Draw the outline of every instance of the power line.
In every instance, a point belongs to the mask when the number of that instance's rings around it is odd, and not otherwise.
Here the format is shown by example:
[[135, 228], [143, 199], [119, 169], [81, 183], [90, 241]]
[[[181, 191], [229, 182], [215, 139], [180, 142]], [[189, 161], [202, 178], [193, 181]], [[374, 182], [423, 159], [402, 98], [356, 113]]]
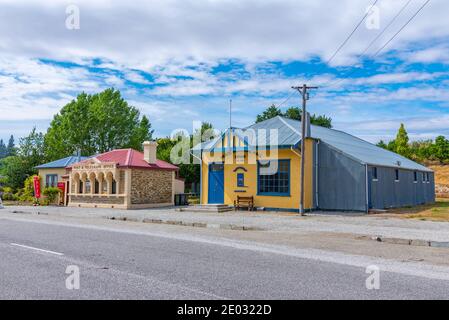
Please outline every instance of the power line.
[[352, 37], [366, 18], [370, 13], [373, 7], [377, 4], [378, 0], [375, 0], [373, 4], [372, 4], [370, 8], [363, 17], [346, 39], [343, 42], [333, 54], [330, 58], [326, 63], [328, 65], [331, 63], [336, 56], [348, 42]]
[[389, 28], [397, 19], [402, 13], [409, 5], [412, 1], [413, 0], [407, 0], [409, 1], [402, 6], [402, 7], [392, 20], [389, 23], [373, 40], [366, 48], [362, 53], [361, 56], [363, 56], [372, 46]]
[[[412, 16], [385, 44], [378, 50], [372, 55], [369, 57], [373, 58], [377, 57], [382, 51], [384, 49], [410, 24], [413, 20], [424, 8], [431, 0], [427, 0]], [[396, 15], [378, 36], [372, 41], [358, 58], [359, 59], [363, 58], [369, 49], [385, 32], [394, 22], [411, 2], [413, 0], [409, 0], [400, 10]], [[325, 83], [322, 87], [328, 88], [339, 84], [345, 80], [344, 77], [333, 82], [329, 81]], [[348, 77], [352, 75], [359, 70], [355, 69], [345, 76]], [[352, 64], [351, 69], [361, 64], [360, 63], [358, 64]]]
[[404, 29], [411, 23], [414, 19], [424, 8], [431, 0], [427, 0], [418, 10], [403, 26], [399, 29], [397, 33], [396, 33], [375, 53], [373, 57], [375, 57], [397, 37], [402, 31]]
[[[337, 55], [349, 41], [358, 29], [360, 26], [370, 13], [372, 9], [377, 3], [380, 0], [375, 0], [368, 11], [366, 13], [354, 29], [349, 35], [337, 49], [332, 55], [326, 63], [326, 64], [330, 64]], [[293, 94], [290, 94], [280, 103], [277, 105], [275, 104], [273, 105], [279, 108], [289, 101], [293, 96]]]

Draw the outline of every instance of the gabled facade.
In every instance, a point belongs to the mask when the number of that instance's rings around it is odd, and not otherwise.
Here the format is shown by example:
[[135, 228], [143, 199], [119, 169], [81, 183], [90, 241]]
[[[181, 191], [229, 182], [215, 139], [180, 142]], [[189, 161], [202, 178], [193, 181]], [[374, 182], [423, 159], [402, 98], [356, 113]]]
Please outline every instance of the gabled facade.
[[69, 206], [80, 207], [92, 207], [133, 209], [170, 206], [174, 204], [174, 194], [185, 192], [179, 188], [178, 167], [163, 161], [156, 159], [157, 142], [145, 142], [143, 153], [132, 149], [123, 149], [107, 152], [70, 166], [69, 183], [70, 187], [69, 200]]
[[[344, 132], [308, 125], [306, 138], [305, 169], [305, 208], [311, 210], [368, 211], [372, 209], [380, 209], [428, 203], [435, 200], [433, 171], [401, 156], [378, 147]], [[301, 122], [281, 117], [277, 117], [243, 129], [231, 128], [218, 138], [195, 147], [193, 151], [201, 160], [201, 204], [232, 204], [238, 195], [254, 197], [256, 207], [262, 207], [269, 210], [298, 211], [300, 198], [300, 165], [303, 160], [300, 148], [302, 138], [300, 134]]]

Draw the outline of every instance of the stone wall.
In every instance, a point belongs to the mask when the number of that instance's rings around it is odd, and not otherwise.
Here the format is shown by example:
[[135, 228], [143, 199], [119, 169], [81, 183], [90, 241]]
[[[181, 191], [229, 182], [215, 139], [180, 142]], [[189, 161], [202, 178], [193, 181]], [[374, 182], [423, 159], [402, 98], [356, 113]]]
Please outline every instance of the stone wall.
[[119, 175], [119, 180], [118, 193], [120, 194], [124, 194], [125, 192], [125, 172], [124, 170], [120, 170]]
[[70, 197], [70, 201], [71, 203], [92, 204], [98, 204], [117, 205], [123, 205], [124, 203], [124, 197], [102, 197], [82, 196], [72, 196]]
[[172, 177], [173, 173], [172, 171], [154, 170], [139, 170], [133, 169], [131, 176], [131, 204], [135, 205], [150, 204], [158, 204], [171, 203], [173, 202], [172, 195]]

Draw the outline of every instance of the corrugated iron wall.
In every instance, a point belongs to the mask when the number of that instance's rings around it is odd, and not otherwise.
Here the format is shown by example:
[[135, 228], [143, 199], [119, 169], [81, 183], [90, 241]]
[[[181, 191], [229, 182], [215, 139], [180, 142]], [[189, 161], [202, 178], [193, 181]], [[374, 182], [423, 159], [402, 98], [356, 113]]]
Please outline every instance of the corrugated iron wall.
[[336, 150], [324, 142], [318, 143], [318, 178], [317, 176], [319, 194], [318, 195], [318, 206], [320, 210], [358, 211], [366, 211], [366, 166]]
[[377, 167], [378, 181], [373, 181], [373, 167], [369, 167], [370, 201], [370, 207], [376, 209], [383, 209], [416, 205], [428, 203], [433, 203], [435, 200], [435, 189], [434, 174], [429, 172], [430, 182], [423, 182], [422, 172], [417, 171], [417, 183], [414, 182], [414, 171], [408, 170], [399, 170], [399, 181], [395, 181], [396, 177], [395, 169], [393, 168]]

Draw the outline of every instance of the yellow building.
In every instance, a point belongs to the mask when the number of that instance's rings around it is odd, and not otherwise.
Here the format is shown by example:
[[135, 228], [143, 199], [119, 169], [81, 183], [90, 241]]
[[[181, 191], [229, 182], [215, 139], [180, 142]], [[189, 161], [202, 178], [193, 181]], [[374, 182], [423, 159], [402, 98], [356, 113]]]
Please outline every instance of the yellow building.
[[305, 210], [348, 211], [367, 212], [371, 209], [381, 209], [431, 203], [435, 201], [434, 176], [431, 170], [406, 158], [341, 131], [308, 124], [304, 141], [306, 146], [303, 158], [301, 150], [302, 138], [301, 133], [301, 122], [279, 116], [242, 129], [231, 128], [215, 139], [197, 145], [193, 150], [194, 156], [201, 160], [201, 204], [218, 204], [233, 205], [238, 196], [254, 198], [254, 207], [274, 210], [298, 212], [300, 207], [301, 181], [300, 172], [301, 162], [304, 161], [304, 206]]
[[[254, 131], [233, 128], [228, 130], [219, 138], [202, 146], [201, 159], [201, 204], [220, 204], [233, 205], [238, 196], [245, 197], [253, 197], [255, 206], [269, 210], [298, 211], [300, 204], [300, 178], [301, 152], [297, 146], [289, 146], [276, 143], [269, 143], [275, 134], [266, 131], [258, 132], [256, 127]], [[313, 139], [306, 139], [306, 146], [310, 152], [306, 154], [305, 169], [305, 176], [304, 205], [305, 209], [313, 209]]]
[[50, 187], [57, 187], [58, 182], [63, 182], [63, 177], [67, 175], [68, 173], [67, 167], [73, 164], [87, 159], [87, 157], [75, 156], [71, 156], [41, 165], [36, 167], [43, 188]]

